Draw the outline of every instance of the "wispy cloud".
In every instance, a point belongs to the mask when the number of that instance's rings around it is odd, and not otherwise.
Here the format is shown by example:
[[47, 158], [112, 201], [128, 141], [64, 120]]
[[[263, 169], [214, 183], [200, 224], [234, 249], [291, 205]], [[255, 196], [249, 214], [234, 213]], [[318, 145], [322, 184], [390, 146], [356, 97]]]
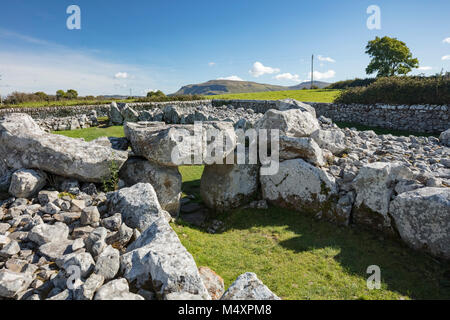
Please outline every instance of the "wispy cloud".
[[319, 61], [329, 62], [331, 63], [335, 63], [336, 61], [330, 57], [325, 57], [321, 55], [319, 55], [318, 58]]
[[[141, 66], [111, 62], [96, 55], [90, 50], [76, 50], [42, 40], [0, 29], [0, 37], [14, 37], [15, 41], [19, 40], [19, 44], [24, 42], [31, 45], [30, 49], [22, 50], [15, 47], [7, 48], [3, 47], [0, 52], [0, 71], [2, 75], [1, 90], [2, 95], [8, 94], [14, 91], [30, 92], [43, 91], [53, 94], [60, 89], [75, 89], [82, 95], [91, 95], [124, 93], [125, 88], [131, 88], [136, 92], [144, 91], [149, 86], [157, 87], [156, 81], [149, 77], [149, 74], [155, 75], [154, 71]], [[119, 70], [128, 70], [124, 72]]]
[[272, 74], [279, 73], [281, 69], [265, 66], [260, 62], [255, 62], [253, 65], [252, 69], [248, 72], [254, 77], [259, 77], [265, 74]]
[[434, 69], [430, 66], [421, 66], [423, 67], [419, 67], [418, 70], [425, 71], [431, 70]]
[[446, 38], [443, 40], [443, 44], [444, 43], [450, 44], [450, 37]]
[[300, 78], [298, 74], [284, 73], [278, 75], [277, 76], [276, 74], [275, 79], [280, 80], [285, 80], [297, 82], [300, 82]]
[[114, 77], [116, 78], [114, 79], [127, 79], [129, 76], [127, 72], [120, 72], [116, 73]]
[[207, 64], [211, 67], [216, 65], [216, 63], [214, 62], [210, 62]]
[[[335, 77], [336, 73], [334, 70], [329, 70], [325, 72], [322, 72], [324, 73], [318, 71], [314, 71], [314, 79], [319, 80], [329, 79]], [[311, 76], [311, 71], [309, 74], [309, 79]]]
[[218, 78], [217, 80], [225, 80], [240, 81], [245, 81], [239, 77], [235, 75], [233, 75], [231, 76]]
[[442, 60], [445, 61], [446, 60], [450, 60], [450, 55], [446, 55], [442, 57]]

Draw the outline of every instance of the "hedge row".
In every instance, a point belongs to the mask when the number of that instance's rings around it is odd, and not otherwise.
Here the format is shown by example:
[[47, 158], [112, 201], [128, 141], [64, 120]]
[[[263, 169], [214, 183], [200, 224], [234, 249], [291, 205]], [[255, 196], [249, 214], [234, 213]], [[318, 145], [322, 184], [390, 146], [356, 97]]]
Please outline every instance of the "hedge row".
[[396, 105], [410, 105], [419, 104], [442, 105], [450, 105], [450, 77], [391, 77], [389, 78], [380, 78], [370, 85], [366, 87], [361, 87], [349, 88], [341, 92], [339, 96], [335, 99], [335, 103], [352, 104], [371, 104], [382, 103]]
[[340, 81], [333, 83], [326, 87], [326, 89], [340, 89], [338, 90], [346, 89], [354, 87], [365, 87], [375, 82], [377, 78], [366, 78], [364, 79], [357, 78], [350, 80], [346, 80]]

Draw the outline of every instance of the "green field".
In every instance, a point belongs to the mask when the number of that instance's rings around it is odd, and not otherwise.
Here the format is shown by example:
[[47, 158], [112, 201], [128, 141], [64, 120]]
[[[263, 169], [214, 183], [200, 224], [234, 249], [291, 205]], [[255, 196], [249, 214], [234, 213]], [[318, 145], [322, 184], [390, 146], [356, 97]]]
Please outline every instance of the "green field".
[[[436, 260], [424, 254], [412, 251], [397, 241], [382, 239], [381, 235], [350, 228], [342, 228], [322, 221], [318, 221], [307, 215], [282, 209], [272, 207], [267, 210], [257, 210], [241, 209], [213, 217], [224, 222], [224, 228], [215, 234], [209, 234], [203, 229], [189, 225], [180, 220], [172, 224], [183, 244], [193, 256], [199, 266], [208, 266], [224, 278], [227, 287], [243, 272], [255, 272], [266, 285], [283, 299], [450, 299], [450, 265]], [[183, 178], [183, 191], [187, 194], [195, 195], [199, 202], [199, 181], [204, 167], [180, 167]], [[101, 136], [123, 136], [122, 127], [92, 128], [58, 133], [91, 140]], [[366, 268], [371, 265], [377, 265], [381, 268], [382, 286], [381, 290], [368, 290], [366, 284]]]
[[274, 91], [251, 93], [229, 94], [218, 95], [210, 96], [206, 96], [206, 98], [211, 99], [232, 99], [255, 100], [279, 100], [289, 98], [295, 99], [299, 101], [306, 102], [326, 102], [330, 103], [336, 98], [340, 91], [338, 90], [317, 89], [315, 90], [298, 90], [278, 91]]

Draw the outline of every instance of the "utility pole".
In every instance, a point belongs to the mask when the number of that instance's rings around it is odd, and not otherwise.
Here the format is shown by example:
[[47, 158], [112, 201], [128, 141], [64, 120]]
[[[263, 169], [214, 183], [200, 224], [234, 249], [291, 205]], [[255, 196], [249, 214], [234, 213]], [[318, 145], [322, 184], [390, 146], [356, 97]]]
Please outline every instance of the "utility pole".
[[312, 55], [311, 66], [311, 89], [313, 89], [314, 77], [314, 55]]

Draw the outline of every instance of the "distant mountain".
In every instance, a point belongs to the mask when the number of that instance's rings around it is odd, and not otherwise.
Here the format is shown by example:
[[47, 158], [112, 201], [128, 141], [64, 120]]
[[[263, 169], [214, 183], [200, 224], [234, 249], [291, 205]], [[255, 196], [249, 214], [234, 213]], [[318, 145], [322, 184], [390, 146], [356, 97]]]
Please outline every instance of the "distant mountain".
[[[258, 92], [273, 91], [296, 90], [310, 87], [310, 82], [306, 82], [293, 86], [283, 86], [244, 81], [222, 80], [212, 80], [199, 84], [192, 84], [184, 86], [173, 95], [189, 94], [208, 95], [213, 95], [233, 93], [245, 93]], [[320, 88], [326, 87], [330, 83], [315, 81], [314, 85]]]

